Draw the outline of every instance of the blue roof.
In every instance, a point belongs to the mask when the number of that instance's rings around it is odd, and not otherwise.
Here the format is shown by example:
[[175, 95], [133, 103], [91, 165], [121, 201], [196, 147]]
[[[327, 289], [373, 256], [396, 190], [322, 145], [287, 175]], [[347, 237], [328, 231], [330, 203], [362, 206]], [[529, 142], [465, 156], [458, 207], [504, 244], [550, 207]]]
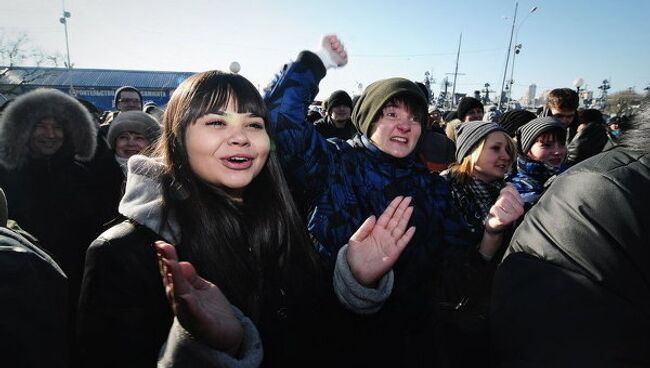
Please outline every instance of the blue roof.
[[[29, 67], [12, 67], [0, 80], [0, 84], [14, 84], [22, 80], [25, 75], [30, 75], [30, 81], [25, 84], [30, 85], [52, 87], [66, 86], [104, 88], [117, 88], [127, 85], [133, 86], [139, 89], [174, 89], [185, 79], [195, 73], [191, 72], [145, 71], [97, 69], [76, 69]], [[0, 66], [0, 70], [7, 68]]]

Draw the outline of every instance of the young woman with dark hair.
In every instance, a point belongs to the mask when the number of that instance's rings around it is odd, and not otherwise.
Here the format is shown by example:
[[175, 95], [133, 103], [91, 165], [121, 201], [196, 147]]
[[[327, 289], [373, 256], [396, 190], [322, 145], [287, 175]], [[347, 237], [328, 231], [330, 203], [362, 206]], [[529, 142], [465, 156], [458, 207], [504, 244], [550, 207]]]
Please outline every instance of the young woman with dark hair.
[[[128, 219], [102, 234], [89, 248], [80, 303], [80, 332], [84, 366], [154, 366], [172, 325], [173, 311], [178, 314], [181, 325], [176, 324], [170, 336], [173, 365], [195, 366], [182, 359], [197, 358], [193, 353], [177, 356], [178, 336], [190, 334], [219, 353], [214, 363], [221, 366], [241, 360], [260, 363], [264, 349], [264, 366], [291, 366], [321, 353], [326, 346], [331, 290], [330, 281], [322, 278], [316, 256], [288, 190], [268, 132], [266, 107], [255, 87], [240, 75], [211, 71], [194, 75], [180, 85], [169, 102], [163, 120], [163, 132], [152, 157], [134, 156], [129, 160], [127, 185], [119, 210]], [[199, 309], [217, 311], [211, 318], [221, 327], [226, 326], [227, 333], [212, 333], [209, 327], [194, 323], [196, 310], [190, 300], [179, 298], [190, 307], [190, 317], [178, 307], [178, 299], [170, 297], [171, 309], [160, 279], [159, 262], [152, 244], [161, 240], [156, 250], [167, 259], [172, 251], [174, 258], [194, 266], [191, 281], [199, 280], [196, 271], [203, 277], [201, 285], [220, 291], [216, 302], [212, 299], [199, 305]], [[262, 344], [255, 343], [256, 325], [259, 329]], [[327, 364], [328, 356], [322, 356], [316, 364]], [[175, 286], [172, 282], [167, 291], [170, 296]]]

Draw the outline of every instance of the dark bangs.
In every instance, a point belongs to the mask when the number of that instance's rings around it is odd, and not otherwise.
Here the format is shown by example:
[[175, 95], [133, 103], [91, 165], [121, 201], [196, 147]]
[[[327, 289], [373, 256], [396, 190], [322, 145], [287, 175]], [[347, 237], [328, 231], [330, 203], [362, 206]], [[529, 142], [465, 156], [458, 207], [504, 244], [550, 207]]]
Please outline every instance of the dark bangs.
[[[422, 99], [416, 98], [410, 93], [400, 93], [390, 98], [382, 108], [392, 105], [394, 106], [401, 105], [405, 106], [410, 113], [422, 124], [428, 121], [428, 107]], [[374, 121], [375, 121], [379, 118], [377, 117]]]
[[223, 109], [231, 98], [236, 102], [236, 112], [241, 113], [251, 113], [266, 119], [266, 107], [261, 96], [255, 87], [245, 78], [237, 74], [225, 73], [218, 71], [205, 72], [205, 77], [200, 79], [195, 88], [195, 92], [190, 101], [187, 111], [187, 117], [190, 123], [194, 122], [199, 118], [207, 113]]

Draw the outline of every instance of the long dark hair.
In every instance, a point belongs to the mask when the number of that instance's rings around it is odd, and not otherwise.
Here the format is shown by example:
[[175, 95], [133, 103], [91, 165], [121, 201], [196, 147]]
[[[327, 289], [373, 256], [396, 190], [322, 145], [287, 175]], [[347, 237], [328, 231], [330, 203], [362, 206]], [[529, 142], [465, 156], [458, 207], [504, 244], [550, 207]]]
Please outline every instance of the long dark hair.
[[272, 148], [262, 170], [243, 191], [243, 203], [234, 201], [225, 191], [206, 184], [191, 170], [184, 142], [187, 127], [209, 111], [224, 108], [230, 100], [236, 103], [237, 112], [267, 117], [266, 107], [259, 93], [249, 81], [239, 75], [213, 71], [193, 75], [182, 83], [173, 94], [163, 117], [163, 131], [155, 153], [163, 158], [166, 168], [163, 181], [165, 208], [174, 212], [182, 231], [182, 243], [178, 247], [179, 257], [192, 262], [202, 276], [219, 286], [232, 303], [255, 318], [259, 311], [261, 294], [269, 287], [277, 286], [288, 292], [303, 288], [301, 282], [308, 280], [317, 270], [316, 258], [288, 188], [276, 155]]

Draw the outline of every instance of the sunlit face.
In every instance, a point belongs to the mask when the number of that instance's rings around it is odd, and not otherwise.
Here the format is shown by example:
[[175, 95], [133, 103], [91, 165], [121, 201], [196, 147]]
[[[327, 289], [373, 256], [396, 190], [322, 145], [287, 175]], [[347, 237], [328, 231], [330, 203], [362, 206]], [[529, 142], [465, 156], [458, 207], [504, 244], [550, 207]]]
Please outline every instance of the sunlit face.
[[186, 128], [185, 143], [191, 169], [201, 180], [210, 185], [223, 189], [236, 199], [241, 199], [243, 191], [262, 170], [268, 157], [270, 149], [270, 138], [265, 129], [265, 123], [262, 117], [248, 113], [237, 113], [236, 104], [232, 99], [226, 107], [202, 116]]
[[119, 96], [116, 106], [118, 110], [123, 112], [128, 111], [140, 110], [142, 102], [137, 92], [133, 91], [122, 91]]
[[133, 132], [124, 132], [115, 139], [115, 153], [120, 157], [124, 158], [128, 158], [134, 155], [139, 153], [151, 143], [144, 135]]
[[64, 142], [65, 134], [62, 125], [52, 118], [46, 118], [37, 123], [32, 132], [29, 143], [30, 153], [33, 157], [40, 158], [54, 155], [62, 146]]
[[409, 155], [415, 148], [421, 133], [421, 124], [408, 109], [406, 105], [401, 104], [395, 105], [388, 105], [382, 109], [381, 116], [378, 121], [374, 123], [374, 130], [369, 138], [380, 150], [396, 158], [403, 158]]
[[482, 119], [484, 113], [483, 109], [479, 107], [475, 107], [475, 108], [470, 109], [465, 116], [464, 122], [477, 121], [483, 120]]
[[474, 176], [487, 183], [504, 178], [510, 168], [513, 161], [513, 154], [508, 152], [509, 149], [508, 138], [504, 132], [492, 132], [487, 136], [481, 152], [478, 159], [474, 165]]
[[565, 127], [566, 128], [568, 128], [573, 121], [575, 116], [576, 111], [574, 110], [567, 110], [557, 109], [552, 107], [550, 108], [551, 114], [552, 116], [562, 123]]
[[351, 118], [350, 117], [351, 113], [351, 109], [349, 106], [343, 105], [340, 105], [336, 106], [331, 109], [330, 113], [332, 120], [341, 122], [346, 121]]
[[536, 140], [529, 151], [527, 156], [531, 159], [542, 162], [547, 165], [555, 168], [559, 168], [565, 160], [567, 152], [566, 146], [564, 142], [561, 142], [553, 138], [551, 134], [541, 134]]

